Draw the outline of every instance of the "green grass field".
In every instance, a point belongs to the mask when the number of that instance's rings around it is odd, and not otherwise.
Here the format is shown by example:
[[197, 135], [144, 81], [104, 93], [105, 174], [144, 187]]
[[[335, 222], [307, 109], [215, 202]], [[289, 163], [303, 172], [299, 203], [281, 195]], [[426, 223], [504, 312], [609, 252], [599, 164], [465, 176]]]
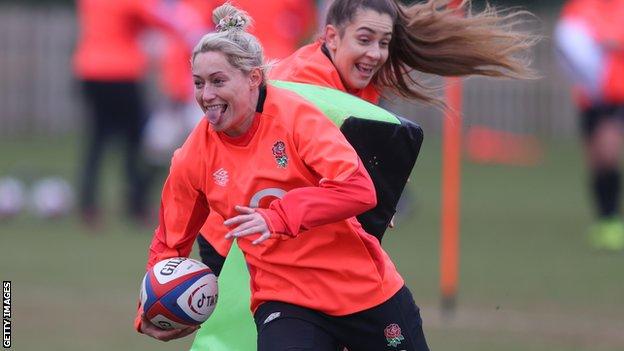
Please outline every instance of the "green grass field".
[[[440, 155], [438, 142], [426, 140], [409, 188], [413, 196], [413, 211], [398, 219], [398, 228], [387, 232], [384, 245], [396, 262], [421, 306], [425, 329], [431, 349], [437, 351], [531, 351], [624, 350], [624, 253], [593, 252], [586, 243], [585, 234], [591, 219], [580, 148], [575, 141], [551, 143], [547, 146], [543, 165], [530, 168], [463, 164], [460, 287], [455, 318], [446, 318], [439, 312], [438, 274], [440, 203]], [[28, 214], [0, 224], [0, 277], [13, 282], [13, 350], [187, 350], [192, 339], [165, 343], [158, 342], [133, 332], [132, 324], [151, 231], [119, 219], [121, 204], [118, 160], [113, 156], [107, 162], [104, 190], [107, 213], [105, 227], [99, 233], [86, 233], [74, 217], [47, 223]], [[0, 175], [14, 172], [33, 178], [41, 174], [61, 174], [74, 180], [77, 173], [78, 142], [72, 137], [56, 140], [0, 141]]]

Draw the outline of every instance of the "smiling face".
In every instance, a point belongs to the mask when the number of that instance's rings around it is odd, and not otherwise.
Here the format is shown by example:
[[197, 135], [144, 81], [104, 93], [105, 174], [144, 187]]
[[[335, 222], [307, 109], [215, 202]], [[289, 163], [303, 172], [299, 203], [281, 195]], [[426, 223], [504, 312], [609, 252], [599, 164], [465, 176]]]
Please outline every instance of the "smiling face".
[[195, 89], [194, 90], [195, 98], [214, 130], [220, 132], [224, 132], [231, 136], [238, 136], [246, 132], [252, 124], [259, 93], [259, 86], [262, 80], [262, 74], [258, 68], [254, 69], [248, 74], [231, 65], [223, 53], [215, 51], [198, 53], [193, 60], [192, 70]]
[[328, 25], [325, 30], [325, 40], [335, 65], [346, 88], [350, 91], [363, 89], [369, 84], [374, 76], [387, 60], [389, 52], [389, 45], [392, 35], [393, 22], [389, 14], [381, 14], [371, 9], [358, 9], [352, 21], [343, 28], [341, 36], [338, 29], [332, 25]]

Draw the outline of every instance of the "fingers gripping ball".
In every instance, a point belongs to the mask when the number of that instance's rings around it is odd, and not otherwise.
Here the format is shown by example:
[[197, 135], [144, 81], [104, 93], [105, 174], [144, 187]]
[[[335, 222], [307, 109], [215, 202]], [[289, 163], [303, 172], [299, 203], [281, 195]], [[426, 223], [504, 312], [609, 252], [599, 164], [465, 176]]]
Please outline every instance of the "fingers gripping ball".
[[145, 275], [141, 287], [140, 297], [144, 316], [155, 325], [163, 329], [178, 329], [198, 325], [207, 320], [214, 310], [217, 302], [218, 294], [217, 278], [209, 267], [198, 261], [184, 257], [178, 257], [163, 260], [154, 265]]

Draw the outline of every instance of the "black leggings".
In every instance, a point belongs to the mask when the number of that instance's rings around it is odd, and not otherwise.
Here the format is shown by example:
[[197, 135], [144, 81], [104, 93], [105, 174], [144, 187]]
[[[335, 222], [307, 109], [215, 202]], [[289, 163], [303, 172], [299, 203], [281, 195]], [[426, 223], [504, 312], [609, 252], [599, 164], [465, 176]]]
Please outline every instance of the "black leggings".
[[581, 111], [581, 117], [580, 121], [582, 134], [586, 139], [591, 137], [596, 129], [602, 121], [610, 119], [619, 119], [624, 121], [624, 104], [597, 104], [585, 109]]
[[146, 203], [146, 178], [143, 173], [143, 168], [140, 153], [143, 129], [147, 116], [144, 105], [140, 84], [136, 82], [116, 82], [82, 81], [82, 85], [92, 118], [89, 128], [86, 154], [81, 179], [81, 188], [80, 203], [82, 211], [98, 211], [97, 196], [101, 164], [104, 150], [114, 136], [122, 136], [126, 181], [126, 196], [127, 210], [130, 215], [144, 215]]
[[258, 351], [302, 351], [306, 350], [323, 351], [342, 351], [343, 345], [350, 351], [382, 351], [386, 350], [429, 351], [424, 335], [419, 309], [415, 304], [409, 290], [404, 286], [389, 300], [373, 308], [346, 316], [330, 316], [317, 311], [281, 302], [266, 302], [259, 307], [254, 316], [258, 331]]

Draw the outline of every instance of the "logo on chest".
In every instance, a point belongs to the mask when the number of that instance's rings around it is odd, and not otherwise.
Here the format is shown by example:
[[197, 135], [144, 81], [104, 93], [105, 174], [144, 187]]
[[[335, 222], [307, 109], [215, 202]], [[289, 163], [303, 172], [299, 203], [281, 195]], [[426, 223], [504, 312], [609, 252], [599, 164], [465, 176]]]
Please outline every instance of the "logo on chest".
[[213, 177], [216, 184], [220, 186], [225, 187], [229, 181], [229, 177], [228, 172], [223, 168], [219, 169], [213, 173]]
[[276, 141], [272, 148], [272, 152], [275, 159], [279, 168], [286, 168], [288, 164], [288, 157], [285, 150], [286, 147], [284, 142], [282, 141]]

